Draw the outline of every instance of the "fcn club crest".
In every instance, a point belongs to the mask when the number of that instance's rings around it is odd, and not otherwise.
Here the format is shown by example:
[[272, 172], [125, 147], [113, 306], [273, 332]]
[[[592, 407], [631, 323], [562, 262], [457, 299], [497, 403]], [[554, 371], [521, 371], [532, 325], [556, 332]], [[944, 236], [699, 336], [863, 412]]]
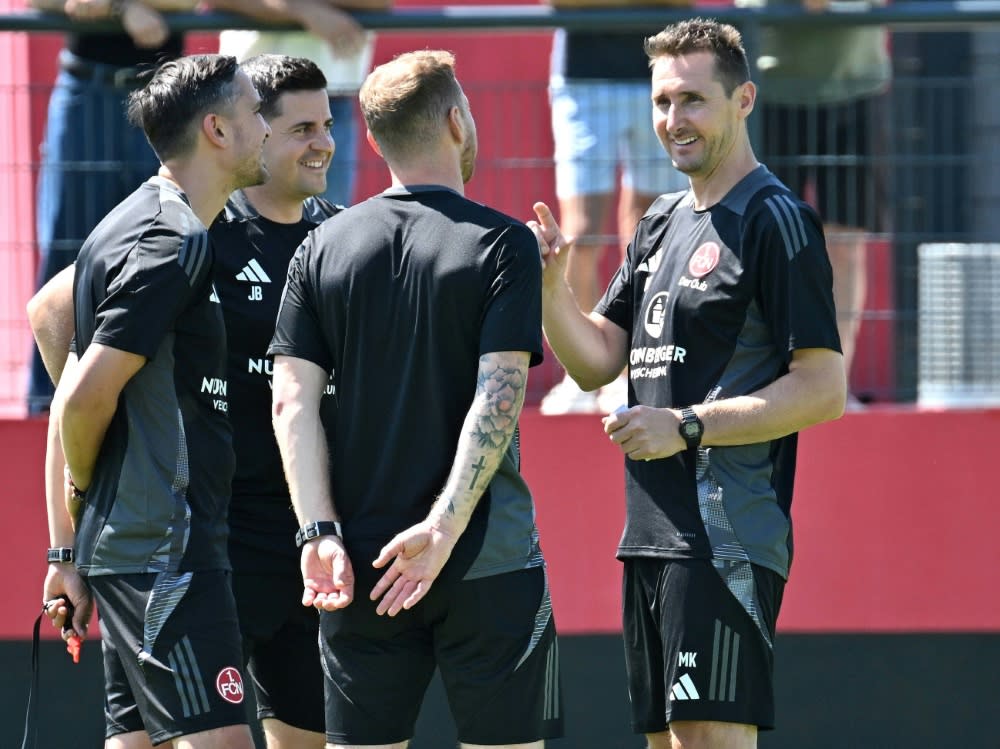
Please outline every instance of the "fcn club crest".
[[216, 688], [221, 697], [228, 702], [235, 704], [241, 703], [244, 698], [244, 686], [242, 678], [239, 671], [233, 667], [225, 667], [219, 673], [216, 679]]
[[692, 256], [690, 261], [688, 270], [690, 275], [695, 278], [700, 278], [711, 272], [718, 264], [720, 256], [720, 248], [718, 244], [714, 242], [707, 242], [699, 247]]

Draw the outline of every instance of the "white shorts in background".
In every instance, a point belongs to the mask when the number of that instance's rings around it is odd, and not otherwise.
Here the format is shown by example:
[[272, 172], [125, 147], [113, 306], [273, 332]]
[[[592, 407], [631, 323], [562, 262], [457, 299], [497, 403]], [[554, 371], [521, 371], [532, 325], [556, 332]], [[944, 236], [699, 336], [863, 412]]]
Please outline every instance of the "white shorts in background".
[[687, 177], [675, 169], [653, 130], [649, 82], [643, 81], [615, 81], [611, 80], [573, 81], [554, 79], [549, 83], [555, 153], [556, 194], [560, 198], [577, 195], [614, 193], [619, 166], [622, 185], [643, 194], [656, 195], [688, 188]]

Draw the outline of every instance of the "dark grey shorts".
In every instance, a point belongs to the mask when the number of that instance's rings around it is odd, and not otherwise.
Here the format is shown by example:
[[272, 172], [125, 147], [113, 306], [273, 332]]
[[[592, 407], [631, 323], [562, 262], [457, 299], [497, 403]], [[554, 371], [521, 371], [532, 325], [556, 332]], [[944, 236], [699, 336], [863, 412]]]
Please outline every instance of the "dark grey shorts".
[[92, 576], [88, 580], [96, 599], [102, 626], [102, 644], [105, 672], [107, 737], [146, 729], [154, 745], [181, 736], [230, 725], [247, 724], [240, 638], [228, 571]]
[[515, 744], [562, 736], [562, 712], [555, 627], [544, 568], [540, 567], [471, 580], [436, 585], [417, 606], [394, 617], [378, 616], [368, 594], [382, 571], [357, 569], [355, 600], [343, 610], [321, 613], [321, 649], [328, 677], [326, 688], [327, 737], [329, 742], [366, 745], [395, 743], [412, 738], [421, 702], [436, 666], [440, 669], [460, 741], [477, 744]]
[[322, 733], [325, 727], [324, 720], [323, 677], [318, 644], [319, 616], [317, 609], [302, 607], [303, 582], [300, 574], [236, 574], [232, 575], [247, 668], [255, 690], [258, 718], [274, 718], [300, 729]]
[[740, 581], [739, 592], [749, 606], [742, 604], [710, 561], [643, 558], [624, 559], [623, 600], [625, 648], [634, 731], [641, 734], [665, 731], [671, 721], [719, 721], [755, 725], [765, 730], [774, 726], [773, 667], [773, 644], [776, 621], [785, 581], [772, 571], [745, 563], [729, 570]]

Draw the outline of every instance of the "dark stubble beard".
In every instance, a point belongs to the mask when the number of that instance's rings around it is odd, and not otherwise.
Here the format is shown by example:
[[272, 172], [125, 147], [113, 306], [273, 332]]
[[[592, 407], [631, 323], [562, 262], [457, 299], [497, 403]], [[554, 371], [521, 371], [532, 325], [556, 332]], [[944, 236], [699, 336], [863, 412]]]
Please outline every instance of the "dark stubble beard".
[[234, 174], [234, 189], [240, 189], [260, 185], [268, 181], [270, 175], [263, 161], [262, 155], [258, 155], [254, 160], [248, 160], [241, 164], [239, 169]]

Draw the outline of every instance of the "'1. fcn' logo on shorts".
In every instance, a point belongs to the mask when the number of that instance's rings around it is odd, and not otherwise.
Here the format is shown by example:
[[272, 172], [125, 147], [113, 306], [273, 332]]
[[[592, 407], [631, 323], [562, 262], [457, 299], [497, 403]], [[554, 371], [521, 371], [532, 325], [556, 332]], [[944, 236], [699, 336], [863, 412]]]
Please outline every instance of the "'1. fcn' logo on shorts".
[[242, 678], [240, 673], [235, 667], [225, 667], [219, 673], [216, 678], [216, 687], [217, 691], [222, 698], [228, 702], [235, 704], [240, 704], [244, 698], [244, 687]]

